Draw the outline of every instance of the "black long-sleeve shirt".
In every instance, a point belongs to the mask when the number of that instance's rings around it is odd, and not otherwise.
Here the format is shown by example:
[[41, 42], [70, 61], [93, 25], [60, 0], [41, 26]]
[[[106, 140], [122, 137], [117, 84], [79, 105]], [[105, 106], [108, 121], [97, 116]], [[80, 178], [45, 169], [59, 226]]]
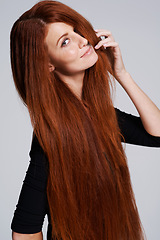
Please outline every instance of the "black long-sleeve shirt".
[[[46, 191], [47, 179], [47, 161], [44, 153], [36, 137], [34, 137], [32, 143], [31, 149], [29, 153], [31, 159], [23, 184], [19, 199], [14, 215], [12, 222], [11, 227], [14, 232], [26, 234], [30, 234], [37, 233], [41, 231], [45, 215], [48, 214], [48, 230], [47, 239], [51, 240], [51, 225]], [[140, 117], [138, 117], [128, 114], [115, 108], [116, 112], [119, 126], [126, 143], [152, 147], [160, 147], [160, 137], [153, 136], [147, 133], [144, 128], [141, 121]]]

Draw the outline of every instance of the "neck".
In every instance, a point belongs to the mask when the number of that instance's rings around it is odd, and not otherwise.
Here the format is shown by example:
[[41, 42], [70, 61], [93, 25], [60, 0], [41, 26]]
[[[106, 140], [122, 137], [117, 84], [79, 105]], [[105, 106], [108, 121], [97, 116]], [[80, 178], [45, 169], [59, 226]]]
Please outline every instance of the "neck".
[[81, 100], [82, 96], [82, 92], [83, 82], [85, 72], [83, 70], [83, 72], [73, 75], [70, 76], [66, 75], [62, 75], [61, 73], [57, 73], [61, 80], [65, 82], [76, 96]]

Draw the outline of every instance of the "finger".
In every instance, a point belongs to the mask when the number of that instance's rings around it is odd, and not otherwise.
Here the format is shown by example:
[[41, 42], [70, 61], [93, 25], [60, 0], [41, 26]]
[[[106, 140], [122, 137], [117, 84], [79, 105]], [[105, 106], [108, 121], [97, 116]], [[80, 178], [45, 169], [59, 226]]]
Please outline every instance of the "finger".
[[112, 41], [113, 40], [109, 37], [110, 38], [106, 38], [102, 40], [97, 43], [96, 48], [100, 48], [100, 47], [105, 45], [107, 43]]
[[98, 33], [99, 32], [106, 32], [111, 33], [111, 31], [110, 30], [102, 29], [95, 29], [97, 30], [93, 30]]
[[109, 31], [101, 31], [103, 32], [98, 32], [96, 33], [97, 37], [99, 37], [104, 36], [108, 38], [108, 37], [112, 38], [113, 42], [114, 40], [114, 38], [111, 32]]
[[110, 42], [106, 42], [103, 44], [99, 42], [95, 47], [95, 49], [98, 49], [102, 46], [106, 48], [107, 47], [116, 47], [120, 45], [118, 43], [113, 41], [108, 41]]
[[114, 41], [111, 37], [104, 38], [102, 35], [100, 38], [103, 39], [99, 41], [102, 42], [104, 45], [105, 42]]
[[116, 42], [109, 42], [107, 43], [106, 43], [102, 46], [107, 47], [118, 47], [120, 45]]
[[100, 35], [98, 36], [103, 35], [108, 35], [106, 36], [111, 35], [112, 35], [111, 31], [102, 29], [100, 30], [95, 31], [97, 35]]

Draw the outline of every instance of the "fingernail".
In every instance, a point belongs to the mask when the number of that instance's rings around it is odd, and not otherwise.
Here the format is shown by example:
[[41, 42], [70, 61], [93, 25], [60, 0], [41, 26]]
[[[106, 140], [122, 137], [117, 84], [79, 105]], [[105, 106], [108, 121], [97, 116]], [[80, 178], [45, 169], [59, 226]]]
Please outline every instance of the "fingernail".
[[93, 48], [98, 49], [98, 45], [97, 45]]

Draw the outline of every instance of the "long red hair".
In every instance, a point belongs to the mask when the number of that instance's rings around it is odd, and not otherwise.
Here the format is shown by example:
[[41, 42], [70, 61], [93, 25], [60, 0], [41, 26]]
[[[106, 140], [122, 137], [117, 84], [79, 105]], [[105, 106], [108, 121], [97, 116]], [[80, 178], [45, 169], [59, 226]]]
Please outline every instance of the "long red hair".
[[49, 73], [48, 60], [49, 62], [45, 39], [49, 23], [58, 22], [64, 22], [72, 26], [94, 46], [98, 43], [98, 39], [91, 24], [83, 17], [78, 13], [69, 7], [57, 1], [41, 1], [35, 5], [21, 16], [14, 24], [11, 31], [11, 61], [13, 76], [16, 88], [23, 102], [28, 108], [35, 136], [38, 140], [48, 160], [49, 166], [48, 174], [47, 193], [50, 211], [52, 226], [52, 239], [77, 240], [140, 240], [144, 239], [143, 232], [134, 197], [131, 184], [130, 176], [124, 151], [121, 142], [121, 136], [117, 121], [116, 115], [111, 98], [110, 79], [110, 73], [112, 73], [112, 56], [108, 50], [101, 49], [97, 51], [98, 57], [97, 63], [92, 67], [86, 70], [84, 80], [82, 92], [82, 100], [78, 99], [68, 86], [53, 72]]

